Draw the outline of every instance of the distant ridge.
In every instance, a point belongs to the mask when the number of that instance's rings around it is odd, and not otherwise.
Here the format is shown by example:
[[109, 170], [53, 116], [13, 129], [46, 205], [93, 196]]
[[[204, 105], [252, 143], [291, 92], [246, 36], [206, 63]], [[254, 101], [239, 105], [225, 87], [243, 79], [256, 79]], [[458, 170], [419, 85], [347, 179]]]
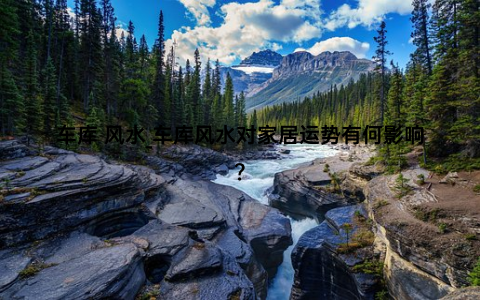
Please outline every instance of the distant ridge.
[[313, 93], [325, 91], [335, 84], [339, 85], [348, 83], [351, 80], [357, 80], [362, 73], [373, 71], [375, 67], [375, 62], [365, 59], [360, 59], [350, 52], [346, 51], [324, 52], [316, 56], [306, 51], [301, 51], [290, 54], [284, 57], [278, 67], [273, 70], [272, 77], [263, 83], [250, 89], [247, 94], [247, 108], [251, 110], [261, 108], [265, 106], [302, 100], [307, 96], [311, 96]]

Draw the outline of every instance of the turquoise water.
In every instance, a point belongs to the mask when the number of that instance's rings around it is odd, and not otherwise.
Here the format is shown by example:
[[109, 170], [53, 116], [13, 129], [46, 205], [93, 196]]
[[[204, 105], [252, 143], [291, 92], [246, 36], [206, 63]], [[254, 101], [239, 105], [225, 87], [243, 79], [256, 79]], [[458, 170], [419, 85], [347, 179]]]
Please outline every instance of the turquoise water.
[[[287, 155], [283, 155], [283, 159], [279, 160], [261, 160], [241, 162], [245, 165], [245, 169], [242, 173], [242, 181], [238, 180], [240, 168], [232, 170], [225, 176], [217, 175], [217, 179], [213, 181], [218, 184], [230, 186], [242, 191], [262, 203], [268, 205], [268, 199], [266, 193], [267, 189], [273, 186], [274, 176], [276, 173], [295, 168], [301, 165], [312, 161], [318, 158], [329, 157], [335, 155], [338, 151], [332, 149], [328, 146], [316, 145], [297, 145], [281, 146], [292, 151]], [[284, 253], [284, 260], [282, 264], [279, 268], [277, 274], [269, 288], [267, 300], [288, 300], [293, 282], [294, 274], [290, 256], [295, 244], [303, 233], [316, 226], [318, 224], [312, 219], [307, 219], [300, 221], [296, 221], [291, 219], [293, 244]]]

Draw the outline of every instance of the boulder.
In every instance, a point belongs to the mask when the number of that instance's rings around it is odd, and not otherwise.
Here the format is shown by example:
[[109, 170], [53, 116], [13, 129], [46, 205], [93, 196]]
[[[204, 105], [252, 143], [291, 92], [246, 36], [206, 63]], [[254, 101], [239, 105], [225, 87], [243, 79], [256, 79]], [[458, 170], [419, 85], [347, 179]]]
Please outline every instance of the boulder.
[[[321, 221], [325, 213], [331, 209], [340, 206], [345, 205], [346, 201], [342, 198], [336, 195], [327, 192], [323, 189], [315, 188], [315, 186], [329, 184], [331, 181], [330, 177], [322, 171], [313, 172], [311, 167], [306, 168], [301, 168], [294, 170], [289, 170], [275, 174], [274, 185], [269, 198], [269, 204], [290, 216], [296, 219], [301, 219], [306, 217], [313, 218]], [[318, 170], [319, 166], [313, 166]]]
[[[357, 211], [366, 216], [366, 214], [361, 206], [350, 206], [330, 210], [326, 215], [326, 220], [316, 227], [303, 234], [296, 245], [292, 253], [292, 264], [295, 271], [294, 280], [290, 299], [372, 299], [378, 285], [378, 279], [369, 274], [355, 273], [351, 270], [355, 265], [371, 258], [371, 251], [358, 250], [350, 254], [343, 254], [337, 251], [339, 245], [346, 242], [346, 232], [342, 229], [342, 225], [347, 223], [354, 224], [353, 220]], [[355, 225], [349, 234], [353, 235], [357, 229]]]
[[440, 299], [443, 300], [475, 300], [480, 299], [480, 287], [469, 287], [467, 288], [463, 288], [453, 292], [442, 298]]
[[22, 279], [6, 290], [0, 293], [0, 297], [11, 299], [55, 299], [110, 298], [133, 299], [145, 280], [145, 275], [143, 271], [142, 254], [133, 244], [124, 244], [95, 250], [86, 255], [52, 266], [47, 266], [31, 278]]

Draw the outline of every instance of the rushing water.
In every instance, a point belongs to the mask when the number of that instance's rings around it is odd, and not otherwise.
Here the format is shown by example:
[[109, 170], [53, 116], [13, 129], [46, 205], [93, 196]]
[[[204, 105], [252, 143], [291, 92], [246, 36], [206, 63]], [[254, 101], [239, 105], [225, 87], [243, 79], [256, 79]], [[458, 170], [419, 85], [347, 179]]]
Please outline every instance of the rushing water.
[[[295, 168], [305, 163], [311, 162], [317, 158], [322, 158], [335, 155], [337, 151], [327, 146], [311, 145], [299, 145], [290, 145], [283, 147], [291, 151], [289, 155], [284, 155], [284, 158], [280, 160], [259, 160], [243, 162], [245, 169], [242, 173], [242, 180], [238, 181], [238, 173], [240, 168], [232, 170], [225, 176], [218, 175], [214, 182], [219, 184], [231, 186], [240, 190], [264, 204], [268, 204], [268, 199], [266, 193], [267, 189], [273, 186], [274, 176], [276, 173]], [[301, 221], [297, 221], [291, 220], [292, 230], [292, 236], [294, 244], [285, 251], [283, 263], [279, 268], [277, 274], [268, 290], [268, 299], [273, 300], [278, 300], [289, 299], [291, 287], [293, 283], [294, 271], [291, 262], [290, 256], [295, 244], [303, 233], [317, 225], [315, 221], [311, 219], [306, 219]]]

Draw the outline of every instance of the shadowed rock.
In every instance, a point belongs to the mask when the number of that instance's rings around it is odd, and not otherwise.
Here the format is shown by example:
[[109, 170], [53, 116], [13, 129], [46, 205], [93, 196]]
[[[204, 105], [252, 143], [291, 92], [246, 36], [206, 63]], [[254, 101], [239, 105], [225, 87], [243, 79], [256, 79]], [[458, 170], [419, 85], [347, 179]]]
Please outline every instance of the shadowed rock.
[[[363, 252], [345, 255], [338, 253], [337, 249], [339, 245], [346, 242], [346, 234], [341, 225], [348, 223], [353, 224], [354, 212], [359, 211], [365, 214], [360, 205], [333, 209], [326, 214], [326, 220], [316, 227], [302, 235], [292, 253], [292, 264], [295, 271], [294, 283], [290, 299], [372, 299], [377, 283], [373, 275], [354, 273], [351, 269], [354, 265], [368, 258]], [[357, 229], [354, 227], [350, 235], [354, 234]]]
[[[134, 299], [143, 285], [156, 291], [159, 299], [253, 299], [266, 297], [268, 278], [272, 278], [281, 262], [283, 252], [291, 243], [290, 222], [276, 210], [261, 204], [235, 189], [199, 179], [212, 170], [199, 168], [193, 170], [196, 174], [188, 174], [187, 167], [197, 159], [190, 153], [180, 151], [168, 159], [155, 157], [145, 159], [162, 164], [155, 165], [157, 174], [147, 167], [109, 163], [95, 156], [79, 154], [46, 146], [40, 157], [35, 155], [36, 151], [18, 142], [0, 142], [0, 152], [6, 160], [0, 162], [0, 177], [9, 179], [1, 185], [0, 216], [0, 250], [0, 291], [0, 299], [70, 299], [87, 298]], [[223, 172], [229, 163], [224, 155], [198, 148], [199, 153], [210, 153], [203, 163], [207, 164], [210, 158]], [[185, 161], [186, 168], [170, 160], [175, 157]]]

